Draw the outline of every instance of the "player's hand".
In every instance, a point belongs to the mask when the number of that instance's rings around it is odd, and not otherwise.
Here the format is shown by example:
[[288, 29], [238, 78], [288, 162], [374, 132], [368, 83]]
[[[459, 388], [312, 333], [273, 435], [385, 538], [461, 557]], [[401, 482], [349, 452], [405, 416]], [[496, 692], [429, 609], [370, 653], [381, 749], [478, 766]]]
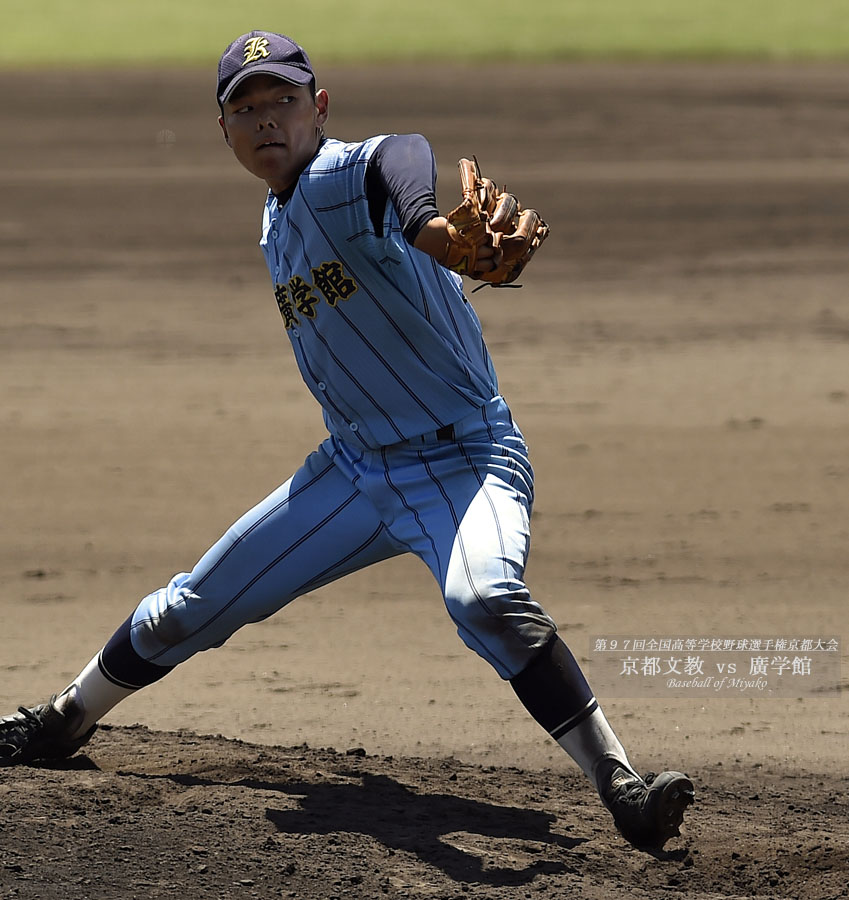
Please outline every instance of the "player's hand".
[[[433, 219], [421, 229], [414, 242], [416, 248], [435, 257], [440, 264], [445, 264], [451, 242], [448, 232], [446, 218], [440, 216]], [[468, 273], [473, 277], [495, 271], [503, 264], [503, 251], [500, 245], [501, 234], [486, 228], [486, 234], [482, 236], [481, 243], [476, 252], [474, 273]]]
[[438, 258], [442, 264], [460, 274], [496, 285], [507, 284], [515, 281], [549, 233], [549, 228], [536, 210], [522, 207], [515, 195], [500, 189], [491, 179], [482, 176], [476, 160], [464, 158], [459, 161], [463, 201], [445, 217], [449, 241], [443, 252]]
[[499, 245], [500, 234], [487, 230], [487, 239], [477, 249], [475, 260], [475, 272], [470, 274], [473, 278], [483, 274], [497, 270], [501, 265], [503, 261], [503, 251]]

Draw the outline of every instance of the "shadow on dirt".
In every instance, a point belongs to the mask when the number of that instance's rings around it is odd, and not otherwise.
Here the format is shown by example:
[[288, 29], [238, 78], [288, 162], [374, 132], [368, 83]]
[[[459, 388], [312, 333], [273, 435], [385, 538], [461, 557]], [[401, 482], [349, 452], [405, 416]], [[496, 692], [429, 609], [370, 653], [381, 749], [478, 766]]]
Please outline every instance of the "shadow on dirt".
[[480, 858], [447, 841], [444, 836], [462, 833], [555, 845], [569, 850], [583, 843], [584, 839], [567, 837], [552, 833], [553, 815], [541, 811], [496, 805], [444, 794], [418, 794], [391, 778], [381, 775], [350, 773], [357, 781], [348, 783], [326, 784], [295, 783], [279, 786], [288, 794], [298, 797], [301, 808], [294, 810], [267, 809], [266, 816], [280, 831], [288, 834], [346, 832], [370, 836], [389, 850], [410, 852], [458, 882], [478, 882], [495, 886], [527, 884], [537, 875], [563, 872], [568, 868], [564, 863], [541, 859], [519, 869], [511, 866], [484, 867]]
[[[390, 856], [399, 851], [413, 854], [423, 862], [439, 869], [456, 882], [503, 886], [527, 884], [540, 874], [561, 874], [573, 868], [566, 863], [545, 858], [529, 862], [527, 857], [545, 852], [546, 846], [570, 850], [586, 842], [587, 838], [571, 838], [551, 831], [556, 816], [543, 811], [493, 804], [446, 794], [418, 793], [388, 776], [353, 771], [335, 773], [335, 777], [347, 780], [332, 783], [282, 782], [248, 778], [231, 783], [192, 775], [135, 775], [142, 778], [165, 779], [185, 787], [236, 786], [283, 793], [298, 801], [298, 809], [267, 808], [264, 815], [280, 832], [289, 835], [359, 834], [380, 843]], [[504, 839], [521, 853], [502, 852], [501, 860], [512, 865], [492, 865], [493, 853], [486, 854], [490, 861], [485, 867], [483, 858], [461, 845], [466, 842], [474, 848], [476, 835], [489, 840]]]

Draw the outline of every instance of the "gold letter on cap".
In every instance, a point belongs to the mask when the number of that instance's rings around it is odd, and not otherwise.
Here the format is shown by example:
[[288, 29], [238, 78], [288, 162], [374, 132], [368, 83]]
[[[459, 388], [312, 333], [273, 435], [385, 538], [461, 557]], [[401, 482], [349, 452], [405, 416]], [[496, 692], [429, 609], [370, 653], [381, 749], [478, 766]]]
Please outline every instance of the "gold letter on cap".
[[267, 49], [268, 41], [265, 37], [254, 37], [246, 41], [245, 46], [245, 59], [243, 65], [262, 58], [270, 56]]

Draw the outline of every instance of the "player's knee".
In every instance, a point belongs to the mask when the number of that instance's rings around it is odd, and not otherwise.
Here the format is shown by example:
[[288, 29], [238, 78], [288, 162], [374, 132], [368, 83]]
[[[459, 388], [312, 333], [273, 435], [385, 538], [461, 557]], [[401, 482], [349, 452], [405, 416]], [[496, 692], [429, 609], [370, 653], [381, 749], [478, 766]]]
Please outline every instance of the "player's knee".
[[[134, 614], [132, 628], [133, 645], [142, 657], [152, 661], [159, 660], [167, 654], [171, 664], [174, 649], [186, 645], [198, 628], [196, 608], [200, 599], [190, 588], [187, 573], [180, 573], [174, 577], [168, 585], [150, 594], [142, 600]], [[194, 648], [185, 655], [189, 655], [198, 648]]]
[[532, 599], [528, 590], [522, 583], [505, 583], [475, 587], [446, 594], [446, 605], [450, 614], [459, 627], [477, 636], [485, 643], [515, 641], [523, 646], [535, 647], [544, 644], [556, 630], [555, 624], [541, 606]]

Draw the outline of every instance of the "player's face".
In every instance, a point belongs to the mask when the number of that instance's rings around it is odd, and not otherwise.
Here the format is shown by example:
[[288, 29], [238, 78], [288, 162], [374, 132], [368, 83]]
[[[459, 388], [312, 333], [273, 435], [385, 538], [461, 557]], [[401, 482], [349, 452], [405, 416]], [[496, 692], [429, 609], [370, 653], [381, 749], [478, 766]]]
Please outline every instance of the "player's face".
[[328, 96], [325, 90], [317, 91], [314, 100], [308, 86], [296, 86], [268, 74], [257, 74], [244, 82], [225, 105], [219, 121], [227, 143], [245, 169], [265, 181], [274, 193], [280, 193], [292, 185], [316, 151], [321, 129], [328, 117]]

